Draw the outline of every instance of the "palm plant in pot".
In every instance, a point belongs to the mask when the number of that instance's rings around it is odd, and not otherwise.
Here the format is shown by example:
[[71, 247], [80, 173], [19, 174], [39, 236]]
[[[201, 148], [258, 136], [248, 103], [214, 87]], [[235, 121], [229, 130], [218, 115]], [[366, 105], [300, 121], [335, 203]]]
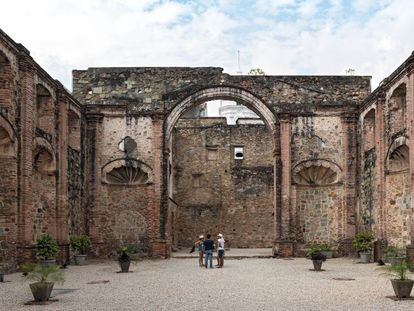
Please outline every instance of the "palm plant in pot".
[[383, 271], [380, 275], [392, 277], [391, 281], [395, 294], [397, 298], [409, 298], [414, 284], [414, 281], [408, 277], [408, 272], [410, 268], [412, 269], [414, 265], [406, 262], [407, 261], [402, 261], [400, 264], [396, 265], [383, 266], [377, 269]]
[[29, 284], [35, 301], [42, 302], [49, 300], [52, 291], [55, 283], [64, 283], [64, 275], [58, 266], [54, 265], [44, 266], [37, 264], [36, 265], [30, 264], [26, 264], [21, 266], [21, 270], [25, 273], [27, 273], [27, 278], [36, 282]]
[[130, 272], [129, 271], [129, 269], [131, 261], [131, 255], [136, 252], [136, 248], [132, 245], [128, 245], [130, 246], [123, 246], [117, 249], [118, 257], [118, 262], [121, 268], [121, 272], [124, 273]]
[[91, 241], [89, 237], [85, 235], [80, 235], [78, 236], [71, 236], [70, 238], [70, 242], [71, 246], [76, 253], [74, 256], [75, 264], [78, 265], [84, 265], [86, 260], [87, 255], [86, 254], [89, 249], [90, 249], [91, 245]]
[[323, 254], [319, 245], [314, 245], [313, 247], [312, 245], [308, 251], [308, 257], [312, 260], [315, 272], [316, 271], [322, 271], [322, 264], [325, 260], [326, 262], [326, 255]]
[[55, 257], [59, 251], [59, 247], [55, 240], [48, 234], [46, 234], [41, 237], [41, 238], [37, 240], [36, 249], [35, 248], [37, 257], [41, 259], [41, 265], [45, 267], [53, 265], [56, 263]]
[[353, 247], [358, 251], [360, 258], [360, 262], [363, 263], [369, 263], [371, 258], [371, 252], [373, 248], [374, 238], [372, 234], [368, 233], [358, 233], [352, 242]]
[[394, 266], [399, 265], [405, 260], [406, 260], [405, 251], [404, 249], [393, 246], [388, 246], [385, 251], [385, 254], [386, 258], [390, 263], [390, 264]]

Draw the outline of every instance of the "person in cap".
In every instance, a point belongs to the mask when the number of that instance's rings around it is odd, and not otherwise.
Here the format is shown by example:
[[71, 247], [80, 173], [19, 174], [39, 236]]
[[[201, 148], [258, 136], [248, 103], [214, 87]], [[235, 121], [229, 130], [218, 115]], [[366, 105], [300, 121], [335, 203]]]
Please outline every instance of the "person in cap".
[[217, 244], [218, 254], [217, 259], [218, 263], [217, 266], [218, 268], [222, 268], [224, 264], [224, 261], [225, 241], [223, 236], [220, 232], [217, 237], [218, 237]]

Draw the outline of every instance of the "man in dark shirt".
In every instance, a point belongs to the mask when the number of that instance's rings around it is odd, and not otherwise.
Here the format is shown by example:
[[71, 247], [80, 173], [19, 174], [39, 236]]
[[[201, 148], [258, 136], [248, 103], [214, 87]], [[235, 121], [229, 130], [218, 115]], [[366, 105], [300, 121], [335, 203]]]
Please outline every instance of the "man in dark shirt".
[[207, 234], [207, 239], [203, 242], [205, 255], [205, 267], [208, 268], [208, 261], [209, 263], [210, 268], [213, 268], [212, 263], [214, 248], [214, 242], [211, 238], [211, 234]]

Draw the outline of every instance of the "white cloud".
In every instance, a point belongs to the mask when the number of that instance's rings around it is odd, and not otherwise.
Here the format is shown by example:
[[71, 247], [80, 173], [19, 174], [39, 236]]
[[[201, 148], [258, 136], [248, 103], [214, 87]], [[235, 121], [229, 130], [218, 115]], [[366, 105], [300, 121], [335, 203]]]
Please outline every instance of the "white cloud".
[[414, 39], [414, 1], [408, 0], [354, 1], [351, 6], [355, 11], [348, 12], [343, 0], [275, 0], [261, 1], [209, 0], [203, 1], [137, 0], [50, 0], [34, 1], [16, 0], [4, 2], [0, 14], [1, 27], [15, 40], [22, 43], [30, 50], [32, 55], [51, 75], [70, 87], [71, 70], [97, 66], [220, 66], [230, 73], [237, 73], [237, 50], [241, 49], [242, 69], [245, 73], [251, 68], [261, 67], [268, 74], [344, 74], [345, 69], [354, 68], [357, 74], [374, 75], [374, 85], [392, 72], [412, 52]]

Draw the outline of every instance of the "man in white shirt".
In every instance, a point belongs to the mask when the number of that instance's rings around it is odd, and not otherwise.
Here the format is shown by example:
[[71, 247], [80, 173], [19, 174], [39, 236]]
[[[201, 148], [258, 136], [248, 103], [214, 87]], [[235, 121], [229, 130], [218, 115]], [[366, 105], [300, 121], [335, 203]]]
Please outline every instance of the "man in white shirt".
[[218, 252], [218, 264], [217, 266], [218, 268], [222, 268], [224, 264], [224, 258], [225, 242], [222, 234], [220, 232], [218, 235], [218, 242], [217, 246]]

